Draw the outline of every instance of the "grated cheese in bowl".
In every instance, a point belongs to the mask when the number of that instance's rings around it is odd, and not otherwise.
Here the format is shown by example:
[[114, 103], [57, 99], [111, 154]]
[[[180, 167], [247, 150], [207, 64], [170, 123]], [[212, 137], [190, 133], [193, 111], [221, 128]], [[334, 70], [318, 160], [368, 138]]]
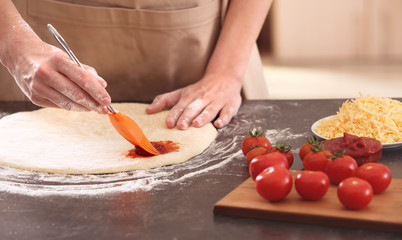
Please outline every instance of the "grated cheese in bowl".
[[382, 143], [391, 143], [402, 142], [402, 102], [388, 98], [368, 96], [364, 96], [360, 95], [360, 97], [352, 100], [348, 100], [343, 103], [336, 115], [327, 118], [320, 121], [315, 129], [318, 134], [326, 138], [330, 139], [343, 136], [344, 132], [361, 137], [368, 137], [377, 139]]

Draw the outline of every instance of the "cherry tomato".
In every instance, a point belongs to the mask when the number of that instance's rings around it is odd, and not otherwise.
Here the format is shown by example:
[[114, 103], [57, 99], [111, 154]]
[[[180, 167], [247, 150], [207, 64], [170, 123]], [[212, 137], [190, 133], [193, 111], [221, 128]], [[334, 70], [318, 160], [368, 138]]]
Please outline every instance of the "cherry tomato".
[[388, 167], [380, 163], [365, 163], [358, 168], [357, 173], [357, 177], [361, 178], [369, 182], [371, 185], [373, 189], [374, 194], [377, 194], [382, 192], [386, 190], [391, 182], [392, 178], [391, 172], [390, 171]]
[[351, 177], [342, 181], [338, 186], [337, 191], [338, 199], [346, 208], [355, 210], [365, 208], [370, 202], [373, 196], [373, 190], [369, 182], [363, 179], [355, 177]]
[[349, 177], [355, 177], [357, 172], [358, 167], [357, 163], [354, 158], [348, 155], [344, 155], [344, 151], [340, 152], [342, 153], [334, 153], [334, 155], [331, 159], [326, 168], [326, 174], [327, 174], [329, 178], [331, 183], [337, 185], [343, 180]]
[[332, 156], [332, 153], [324, 149], [323, 145], [319, 145], [312, 148], [312, 152], [307, 154], [304, 158], [303, 161], [304, 170], [319, 171], [325, 172], [326, 168], [326, 167], [329, 162], [330, 161], [328, 157]]
[[249, 167], [249, 173], [253, 180], [255, 180], [258, 175], [267, 168], [271, 166], [278, 165], [288, 169], [289, 167], [288, 162], [285, 156], [278, 152], [275, 152], [266, 154], [258, 156], [257, 156], [251, 160]]
[[266, 168], [262, 173], [260, 173], [257, 177], [255, 182], [257, 191], [261, 197], [270, 201], [279, 201], [283, 199], [288, 195], [291, 190], [293, 182], [292, 181], [292, 177], [288, 169], [278, 165], [277, 165]]
[[312, 152], [311, 147], [313, 147], [319, 144], [319, 143], [316, 137], [315, 138], [314, 136], [307, 139], [307, 143], [303, 144], [300, 149], [299, 152], [300, 159], [303, 161], [304, 157], [309, 153]]
[[289, 145], [283, 144], [278, 144], [271, 148], [271, 152], [278, 152], [285, 156], [287, 158], [288, 162], [289, 168], [291, 167], [294, 161], [294, 157], [291, 151], [291, 147]]
[[246, 157], [247, 162], [249, 165], [251, 161], [254, 157], [268, 153], [269, 151], [268, 149], [261, 147], [256, 147], [247, 152]]
[[243, 140], [242, 145], [242, 151], [245, 156], [246, 156], [247, 152], [253, 148], [258, 146], [259, 147], [263, 147], [267, 149], [271, 149], [271, 145], [272, 146], [269, 140], [263, 135], [263, 131], [258, 130], [254, 129], [249, 132], [250, 136], [247, 137]]
[[328, 176], [324, 173], [320, 171], [303, 171], [296, 175], [295, 186], [296, 190], [300, 196], [304, 199], [313, 201], [318, 200], [325, 196], [328, 190], [329, 186], [329, 181]]

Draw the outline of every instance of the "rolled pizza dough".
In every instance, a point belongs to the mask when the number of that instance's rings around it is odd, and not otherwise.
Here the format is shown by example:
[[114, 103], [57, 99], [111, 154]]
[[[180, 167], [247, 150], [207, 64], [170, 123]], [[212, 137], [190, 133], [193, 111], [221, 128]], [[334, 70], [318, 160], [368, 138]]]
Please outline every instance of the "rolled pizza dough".
[[0, 165], [21, 169], [50, 173], [73, 174], [92, 174], [113, 173], [132, 170], [153, 168], [168, 165], [182, 163], [203, 152], [215, 139], [217, 132], [211, 123], [201, 128], [190, 127], [186, 130], [170, 129], [165, 126], [166, 111], [150, 115], [145, 113], [146, 104], [132, 103], [121, 103], [113, 104], [114, 108], [133, 119], [141, 128], [150, 141], [161, 141], [170, 140], [179, 143], [179, 151], [147, 158], [132, 158], [125, 156], [133, 146], [117, 133], [109, 121], [108, 117], [92, 112], [84, 113], [67, 111], [60, 109], [45, 108], [36, 111], [15, 113], [0, 119]]

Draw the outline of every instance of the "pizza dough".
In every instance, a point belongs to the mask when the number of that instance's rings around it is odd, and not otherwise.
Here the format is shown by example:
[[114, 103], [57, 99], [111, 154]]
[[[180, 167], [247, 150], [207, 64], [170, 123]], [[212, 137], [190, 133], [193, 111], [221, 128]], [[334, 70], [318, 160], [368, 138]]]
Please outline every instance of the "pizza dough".
[[109, 121], [108, 117], [92, 112], [84, 113], [67, 111], [60, 109], [47, 108], [29, 112], [22, 112], [13, 114], [0, 119], [0, 165], [28, 170], [51, 173], [74, 174], [92, 174], [113, 173], [132, 170], [152, 168], [184, 162], [201, 153], [213, 142], [218, 133], [211, 123], [201, 128], [190, 127], [186, 130], [170, 129], [166, 127], [165, 121], [168, 111], [150, 115], [145, 113], [146, 104], [132, 103], [112, 104], [115, 109], [132, 118], [142, 129], [144, 133], [150, 141], [160, 141], [169, 140], [179, 143], [179, 151], [147, 158], [131, 158], [125, 156], [133, 146], [117, 133]]

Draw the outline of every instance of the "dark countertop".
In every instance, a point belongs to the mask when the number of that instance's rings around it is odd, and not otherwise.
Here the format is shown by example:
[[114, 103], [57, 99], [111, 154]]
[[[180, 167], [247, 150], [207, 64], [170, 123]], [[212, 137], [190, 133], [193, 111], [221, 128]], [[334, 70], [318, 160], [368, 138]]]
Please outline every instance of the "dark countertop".
[[[28, 239], [33, 240], [42, 239], [110, 239], [277, 239], [401, 239], [401, 234], [375, 231], [273, 221], [214, 215], [213, 208], [215, 203], [248, 178], [247, 164], [243, 156], [238, 153], [242, 140], [253, 126], [268, 129], [285, 130], [296, 137], [285, 139], [294, 149], [298, 149], [305, 141], [305, 137], [311, 136], [310, 126], [318, 119], [335, 113], [344, 100], [283, 100], [245, 101], [238, 114], [227, 127], [220, 129], [215, 144], [231, 139], [231, 146], [225, 153], [233, 159], [222, 165], [202, 172], [191, 177], [179, 182], [173, 180], [180, 174], [188, 174], [187, 170], [172, 173], [171, 181], [154, 188], [121, 192], [115, 191], [105, 194], [78, 195], [72, 196], [65, 194], [32, 195], [21, 192], [0, 191], [0, 239]], [[381, 162], [389, 166], [394, 178], [402, 178], [402, 149], [385, 150]], [[0, 102], [0, 117], [13, 112], [38, 109], [30, 103], [13, 102]], [[212, 160], [216, 156], [207, 150], [198, 159]], [[301, 162], [296, 152], [293, 169], [302, 170]], [[42, 180], [43, 179], [32, 179], [26, 184]], [[6, 184], [0, 176], [0, 185]], [[223, 161], [228, 159], [220, 158], [215, 161]], [[0, 167], [0, 173], [5, 170]]]

